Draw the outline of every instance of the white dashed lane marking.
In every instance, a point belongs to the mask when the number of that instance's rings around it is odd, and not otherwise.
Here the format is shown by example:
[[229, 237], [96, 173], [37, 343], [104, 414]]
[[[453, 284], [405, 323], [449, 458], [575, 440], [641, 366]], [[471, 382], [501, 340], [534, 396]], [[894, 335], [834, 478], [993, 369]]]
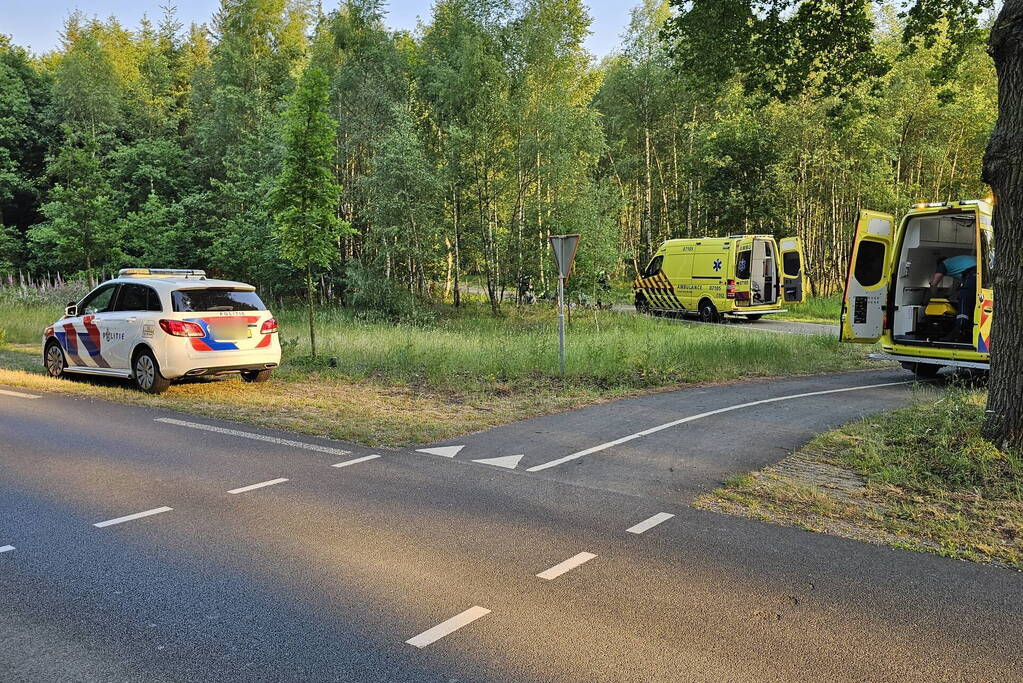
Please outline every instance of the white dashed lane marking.
[[895, 386], [915, 383], [911, 380], [878, 384], [849, 387], [783, 396], [749, 402], [722, 408], [694, 415], [660, 425], [553, 460], [527, 469], [527, 472], [541, 471], [595, 453], [680, 425], [708, 417], [760, 405], [815, 396], [862, 390]]
[[40, 396], [30, 394], [13, 391], [5, 390], [0, 389], [0, 395], [8, 396], [12, 397], [28, 399], [36, 399]]
[[581, 552], [576, 555], [536, 575], [539, 578], [551, 580], [595, 558], [597, 555], [587, 552]]
[[407, 640], [406, 643], [421, 649], [480, 618], [489, 614], [491, 610], [478, 606], [474, 606]]
[[670, 519], [675, 516], [673, 514], [660, 512], [645, 520], [636, 524], [628, 529], [627, 532], [635, 534], [641, 534], [657, 525]]
[[170, 511], [174, 508], [165, 506], [113, 519], [93, 524], [95, 527], [102, 528], [154, 515]]
[[351, 451], [309, 443], [269, 436], [261, 434], [203, 424], [169, 418], [155, 418], [155, 421], [180, 426], [254, 440], [262, 441], [290, 447], [298, 448], [340, 456], [351, 455]]
[[278, 478], [276, 479], [270, 480], [245, 486], [234, 489], [228, 491], [229, 494], [239, 494], [289, 481], [287, 478]]
[[377, 454], [366, 456], [349, 460], [332, 465], [332, 467], [339, 468], [345, 467], [356, 464], [372, 460], [381, 457], [381, 456]]
[[15, 547], [12, 545], [3, 545], [5, 546], [0, 546], [0, 553], [3, 553], [15, 550]]

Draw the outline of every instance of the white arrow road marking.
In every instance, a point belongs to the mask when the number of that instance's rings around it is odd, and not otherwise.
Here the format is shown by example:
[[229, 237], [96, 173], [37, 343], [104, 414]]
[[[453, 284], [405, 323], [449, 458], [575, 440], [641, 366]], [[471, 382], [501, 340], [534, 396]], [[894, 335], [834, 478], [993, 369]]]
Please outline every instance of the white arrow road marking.
[[324, 446], [317, 444], [296, 441], [269, 436], [261, 434], [203, 424], [169, 418], [155, 418], [155, 421], [164, 423], [233, 436], [272, 443], [280, 445], [299, 448], [341, 456], [351, 455], [351, 451]]
[[524, 457], [523, 453], [519, 455], [504, 456], [494, 458], [473, 460], [472, 462], [484, 464], [510, 469], [515, 469], [520, 461]]
[[0, 553], [3, 553], [15, 550], [15, 547], [11, 545], [6, 545], [4, 546], [0, 546]]
[[406, 643], [421, 649], [478, 619], [489, 614], [491, 610], [478, 606], [474, 606], [459, 614], [407, 640]]
[[660, 431], [708, 417], [724, 413], [776, 402], [823, 395], [854, 391], [888, 387], [915, 383], [914, 380], [842, 388], [790, 395], [749, 402], [717, 409], [694, 415], [660, 425], [596, 446], [535, 466], [528, 468], [526, 472], [534, 472], [544, 470], [595, 453], [605, 450]]
[[13, 391], [5, 390], [0, 390], [0, 395], [2, 395], [20, 398], [33, 399], [39, 398], [39, 396], [30, 394]]
[[349, 460], [332, 465], [332, 467], [339, 468], [345, 467], [367, 461], [375, 459], [381, 457], [381, 456], [377, 454], [366, 456]]
[[581, 552], [576, 555], [536, 575], [539, 578], [551, 580], [583, 564], [596, 557], [596, 555], [588, 552]]
[[464, 445], [458, 445], [456, 446], [447, 446], [430, 448], [418, 449], [416, 452], [451, 458], [455, 457], [464, 447]]
[[265, 487], [289, 481], [287, 478], [278, 478], [276, 479], [270, 480], [233, 489], [228, 491], [229, 494], [238, 494]]
[[173, 510], [173, 508], [164, 506], [146, 511], [132, 514], [125, 516], [93, 524], [96, 527], [101, 528], [118, 524]]
[[656, 514], [645, 520], [638, 523], [626, 530], [627, 532], [635, 534], [641, 534], [657, 525], [675, 516], [673, 514], [661, 512]]

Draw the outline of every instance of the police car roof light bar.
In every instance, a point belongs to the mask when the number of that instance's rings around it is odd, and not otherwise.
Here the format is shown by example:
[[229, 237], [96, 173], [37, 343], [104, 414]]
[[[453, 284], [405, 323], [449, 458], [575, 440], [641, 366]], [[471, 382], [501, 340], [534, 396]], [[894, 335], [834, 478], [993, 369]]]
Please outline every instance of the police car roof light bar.
[[173, 276], [194, 277], [205, 280], [206, 274], [204, 270], [192, 269], [163, 269], [141, 268], [125, 268], [118, 272], [118, 277], [145, 276]]

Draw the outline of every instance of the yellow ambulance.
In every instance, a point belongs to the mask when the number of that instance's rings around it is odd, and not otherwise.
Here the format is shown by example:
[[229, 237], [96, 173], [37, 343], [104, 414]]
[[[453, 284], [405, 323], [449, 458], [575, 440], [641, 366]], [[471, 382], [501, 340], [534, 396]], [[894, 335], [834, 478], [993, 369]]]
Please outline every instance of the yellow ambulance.
[[[846, 285], [840, 324], [842, 341], [860, 343], [880, 342], [884, 357], [893, 359], [921, 377], [932, 377], [945, 365], [988, 370], [993, 302], [994, 239], [991, 204], [978, 200], [916, 204], [897, 224], [891, 215], [870, 211], [861, 211], [857, 222]], [[945, 275], [947, 261], [954, 258], [975, 264], [958, 279]]]
[[672, 313], [697, 313], [703, 322], [717, 322], [725, 315], [754, 321], [767, 314], [784, 312], [784, 303], [802, 303], [805, 299], [803, 252], [798, 238], [788, 237], [777, 240], [771, 235], [734, 235], [726, 237], [668, 240], [661, 245], [639, 277], [632, 283], [637, 311], [659, 314]]

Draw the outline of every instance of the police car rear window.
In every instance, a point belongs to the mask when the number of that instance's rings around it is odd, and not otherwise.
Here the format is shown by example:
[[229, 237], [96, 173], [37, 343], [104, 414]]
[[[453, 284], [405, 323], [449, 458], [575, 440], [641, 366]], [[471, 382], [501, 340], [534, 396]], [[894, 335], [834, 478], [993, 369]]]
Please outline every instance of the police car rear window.
[[235, 290], [226, 288], [205, 288], [199, 289], [176, 290], [172, 292], [173, 311], [178, 312], [244, 311], [259, 311], [266, 310], [265, 306], [256, 293], [252, 291]]

